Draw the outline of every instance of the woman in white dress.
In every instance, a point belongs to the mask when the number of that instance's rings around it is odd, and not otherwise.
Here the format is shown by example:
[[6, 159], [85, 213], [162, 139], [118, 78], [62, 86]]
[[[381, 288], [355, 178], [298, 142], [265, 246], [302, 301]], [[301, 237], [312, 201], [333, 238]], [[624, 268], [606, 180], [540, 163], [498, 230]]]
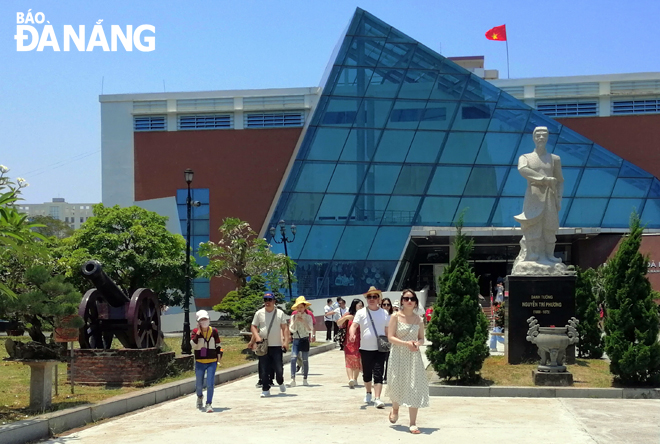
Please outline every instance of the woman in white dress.
[[415, 314], [418, 307], [418, 299], [413, 290], [407, 289], [402, 292], [400, 311], [391, 316], [388, 328], [388, 338], [392, 346], [389, 361], [387, 379], [387, 395], [392, 402], [392, 410], [389, 416], [390, 423], [397, 423], [400, 405], [409, 407], [410, 426], [409, 431], [414, 434], [419, 434], [420, 431], [416, 424], [418, 409], [429, 406], [429, 390], [428, 381], [421, 354], [420, 347], [424, 341], [424, 326], [419, 315]]

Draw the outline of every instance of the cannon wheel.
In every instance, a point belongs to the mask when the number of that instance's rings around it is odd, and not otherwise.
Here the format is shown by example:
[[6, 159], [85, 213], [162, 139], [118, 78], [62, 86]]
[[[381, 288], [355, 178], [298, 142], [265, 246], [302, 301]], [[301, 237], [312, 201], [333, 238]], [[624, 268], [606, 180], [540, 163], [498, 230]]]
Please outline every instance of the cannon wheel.
[[127, 316], [129, 325], [128, 338], [133, 348], [149, 348], [157, 346], [161, 330], [160, 317], [160, 307], [157, 298], [150, 289], [141, 288], [134, 292], [130, 302]]
[[91, 289], [86, 292], [81, 302], [78, 315], [84, 320], [84, 324], [79, 331], [79, 341], [80, 347], [84, 349], [95, 348], [103, 348], [102, 333], [100, 329], [98, 318], [99, 318], [96, 302], [100, 294], [99, 290]]

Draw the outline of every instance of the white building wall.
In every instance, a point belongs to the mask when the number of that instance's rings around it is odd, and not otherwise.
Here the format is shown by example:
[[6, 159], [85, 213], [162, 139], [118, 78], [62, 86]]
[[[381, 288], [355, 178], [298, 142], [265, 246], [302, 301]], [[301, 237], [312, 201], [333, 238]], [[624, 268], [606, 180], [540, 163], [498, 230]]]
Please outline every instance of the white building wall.
[[102, 203], [107, 206], [119, 205], [125, 208], [134, 204], [134, 151], [133, 128], [133, 101], [119, 101], [117, 102], [105, 102], [101, 108], [102, 166]]

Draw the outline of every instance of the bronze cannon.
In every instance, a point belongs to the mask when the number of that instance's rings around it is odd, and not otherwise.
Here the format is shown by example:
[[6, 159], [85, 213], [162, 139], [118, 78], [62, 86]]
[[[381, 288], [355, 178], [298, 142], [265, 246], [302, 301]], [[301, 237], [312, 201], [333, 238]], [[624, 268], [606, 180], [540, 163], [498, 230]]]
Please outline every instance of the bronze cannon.
[[125, 348], [137, 349], [155, 347], [161, 336], [160, 306], [157, 297], [151, 290], [144, 288], [137, 289], [130, 297], [111, 280], [103, 270], [99, 262], [92, 260], [84, 263], [81, 272], [96, 287], [86, 292], [80, 305], [78, 315], [84, 319], [84, 326], [80, 328], [79, 342], [81, 348], [110, 348], [113, 336], [117, 338]]

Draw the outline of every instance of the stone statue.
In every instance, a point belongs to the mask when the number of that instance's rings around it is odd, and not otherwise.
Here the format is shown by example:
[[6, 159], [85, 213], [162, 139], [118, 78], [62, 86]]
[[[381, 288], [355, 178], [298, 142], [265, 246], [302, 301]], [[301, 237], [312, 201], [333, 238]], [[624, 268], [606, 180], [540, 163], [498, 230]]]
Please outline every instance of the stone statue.
[[520, 156], [518, 164], [518, 171], [528, 182], [523, 205], [523, 212], [513, 218], [521, 224], [523, 236], [520, 242], [521, 250], [514, 263], [511, 275], [553, 275], [572, 274], [559, 258], [554, 256], [554, 251], [559, 223], [558, 214], [561, 208], [564, 180], [562, 174], [560, 156], [546, 152], [546, 145], [549, 134], [547, 127], [536, 127], [533, 132], [533, 138], [535, 145], [534, 151]]

